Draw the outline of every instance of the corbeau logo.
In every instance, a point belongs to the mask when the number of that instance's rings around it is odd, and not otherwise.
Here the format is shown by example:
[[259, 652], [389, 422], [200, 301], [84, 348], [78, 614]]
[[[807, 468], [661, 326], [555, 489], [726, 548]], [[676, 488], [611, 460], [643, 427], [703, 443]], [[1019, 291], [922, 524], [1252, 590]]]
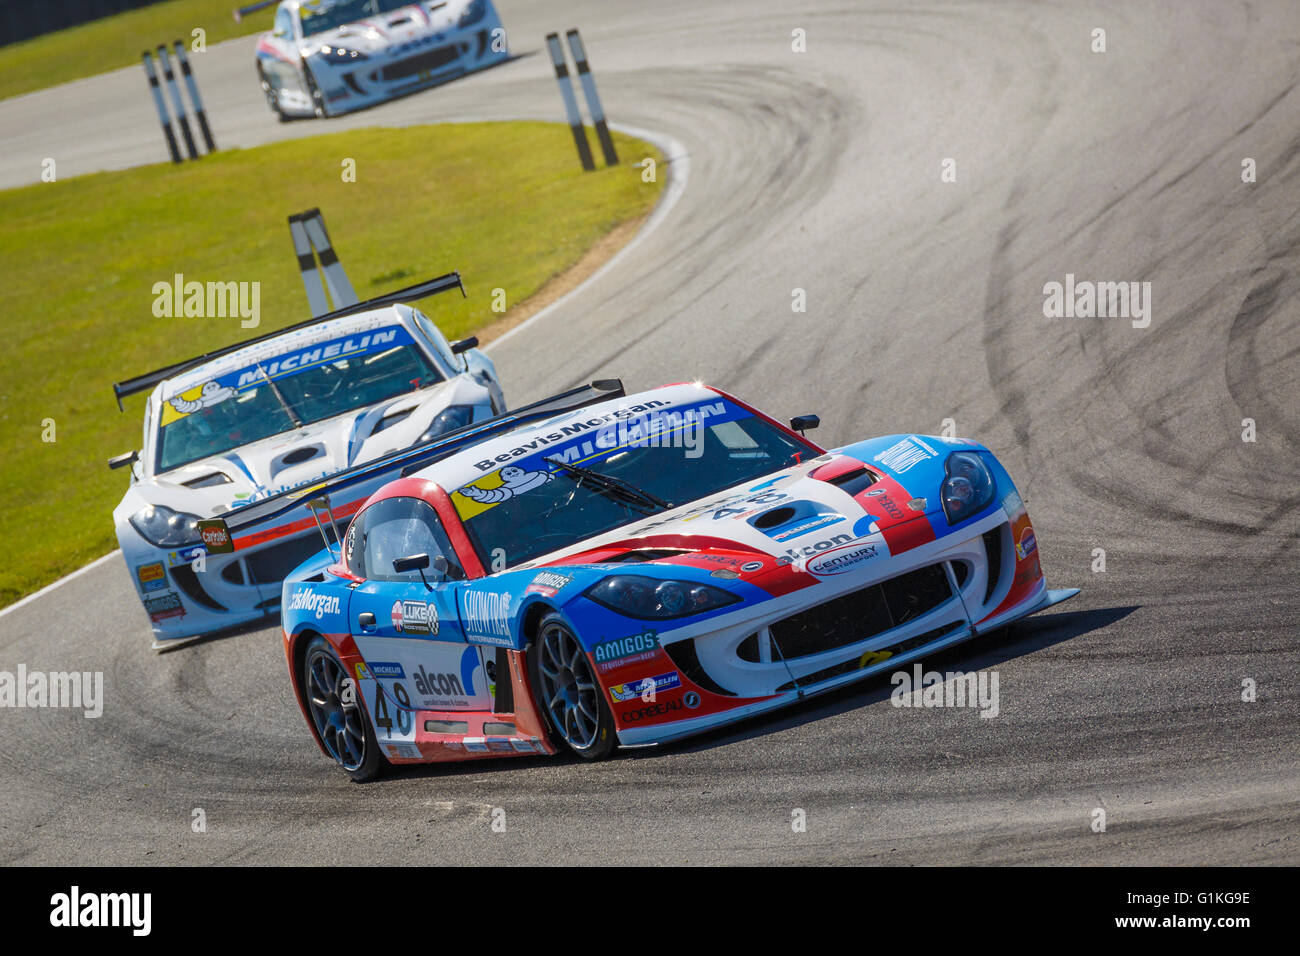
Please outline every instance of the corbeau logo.
[[878, 489], [867, 492], [867, 497], [881, 506], [889, 516], [899, 521], [904, 520], [905, 516], [903, 512], [884, 489]]
[[310, 589], [304, 589], [294, 593], [289, 605], [289, 610], [301, 610], [313, 614], [318, 621], [326, 614], [337, 614], [340, 610], [340, 601], [337, 596], [318, 594]]
[[665, 715], [684, 708], [681, 700], [671, 700], [650, 705], [641, 709], [624, 712], [620, 718], [625, 722], [635, 722], [658, 716]]

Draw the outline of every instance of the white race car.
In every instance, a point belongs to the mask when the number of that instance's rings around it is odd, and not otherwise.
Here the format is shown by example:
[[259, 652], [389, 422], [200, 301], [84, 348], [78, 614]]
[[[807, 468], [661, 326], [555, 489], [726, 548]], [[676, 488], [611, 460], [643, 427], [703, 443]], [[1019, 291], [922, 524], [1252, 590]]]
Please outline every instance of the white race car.
[[[205, 535], [200, 523], [294, 488], [306, 488], [341, 471], [504, 412], [505, 401], [493, 362], [477, 349], [474, 337], [451, 345], [433, 322], [406, 302], [461, 285], [458, 273], [451, 274], [115, 385], [117, 398], [151, 389], [144, 416], [143, 449], [111, 459], [110, 467], [130, 466], [132, 482], [113, 514], [117, 536], [134, 584], [152, 625], [155, 649], [278, 613], [283, 576], [320, 548], [320, 531], [312, 519], [257, 527], [238, 540], [238, 554], [221, 553], [223, 543]], [[379, 477], [349, 500], [334, 502], [323, 523], [344, 522], [385, 479]]]
[[444, 82], [510, 58], [504, 28], [491, 0], [434, 0], [412, 4], [409, 0], [286, 0], [278, 5], [272, 31], [260, 37], [255, 53], [259, 80], [273, 114], [281, 118], [337, 115]]

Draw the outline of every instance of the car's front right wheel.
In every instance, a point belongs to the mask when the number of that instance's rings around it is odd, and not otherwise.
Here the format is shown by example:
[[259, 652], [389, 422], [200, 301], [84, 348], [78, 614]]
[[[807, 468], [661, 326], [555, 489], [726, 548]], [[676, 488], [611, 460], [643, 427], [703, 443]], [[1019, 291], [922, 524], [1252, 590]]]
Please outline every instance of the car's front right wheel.
[[583, 759], [598, 760], [608, 756], [617, 743], [612, 714], [584, 649], [576, 636], [559, 614], [552, 612], [541, 619], [536, 637], [528, 653], [530, 676], [539, 708], [543, 713], [552, 732], [572, 751]]

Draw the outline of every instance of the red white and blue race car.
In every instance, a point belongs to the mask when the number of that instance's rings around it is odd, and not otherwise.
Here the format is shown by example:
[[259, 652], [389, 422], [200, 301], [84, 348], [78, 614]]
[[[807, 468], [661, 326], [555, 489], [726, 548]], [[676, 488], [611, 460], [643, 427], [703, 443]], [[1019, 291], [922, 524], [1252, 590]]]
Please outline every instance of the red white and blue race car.
[[505, 61], [510, 57], [503, 25], [491, 0], [290, 0], [277, 7], [272, 31], [260, 37], [255, 53], [258, 77], [272, 112], [282, 120], [293, 117], [331, 116], [359, 109]]
[[[616, 380], [600, 382], [441, 437], [378, 467], [401, 466], [403, 476], [375, 492], [352, 520], [337, 552], [326, 549], [287, 576], [281, 598], [284, 648], [294, 691], [319, 746], [356, 780], [369, 779], [384, 765], [570, 750], [592, 760], [623, 746], [658, 744], [759, 714], [876, 674], [1051, 606], [1078, 592], [1046, 589], [1032, 525], [1012, 480], [993, 454], [975, 442], [906, 434], [871, 439], [828, 451], [802, 436], [816, 416], [796, 418], [789, 428], [720, 390], [682, 383], [627, 397]], [[368, 474], [364, 466], [313, 492], [317, 510]], [[296, 507], [289, 500], [251, 505], [248, 521]]]

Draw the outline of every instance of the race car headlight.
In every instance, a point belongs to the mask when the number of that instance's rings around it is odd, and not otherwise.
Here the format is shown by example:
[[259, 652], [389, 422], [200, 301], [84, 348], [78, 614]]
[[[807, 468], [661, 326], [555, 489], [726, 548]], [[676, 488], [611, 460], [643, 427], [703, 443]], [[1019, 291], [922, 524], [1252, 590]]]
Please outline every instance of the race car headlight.
[[945, 514], [950, 525], [958, 523], [986, 508], [993, 500], [996, 489], [995, 481], [988, 467], [978, 454], [970, 452], [955, 452], [948, 457], [945, 468], [947, 475], [942, 485], [941, 494]]
[[474, 406], [465, 405], [454, 405], [447, 408], [435, 416], [426, 432], [420, 438], [421, 442], [468, 425], [473, 421]]
[[585, 596], [602, 605], [627, 616], [645, 619], [673, 619], [706, 612], [738, 602], [740, 597], [719, 588], [687, 581], [658, 579], [636, 575], [616, 575], [606, 578], [586, 591]]
[[484, 18], [487, 13], [487, 0], [472, 0], [462, 13], [458, 21], [458, 27], [466, 27], [475, 24]]
[[156, 546], [169, 548], [201, 543], [201, 538], [197, 528], [198, 516], [186, 513], [180, 513], [166, 507], [157, 505], [147, 505], [136, 513], [129, 519], [132, 526], [141, 536]]
[[326, 45], [322, 45], [319, 50], [319, 55], [332, 64], [344, 64], [368, 59], [367, 54], [354, 50]]

